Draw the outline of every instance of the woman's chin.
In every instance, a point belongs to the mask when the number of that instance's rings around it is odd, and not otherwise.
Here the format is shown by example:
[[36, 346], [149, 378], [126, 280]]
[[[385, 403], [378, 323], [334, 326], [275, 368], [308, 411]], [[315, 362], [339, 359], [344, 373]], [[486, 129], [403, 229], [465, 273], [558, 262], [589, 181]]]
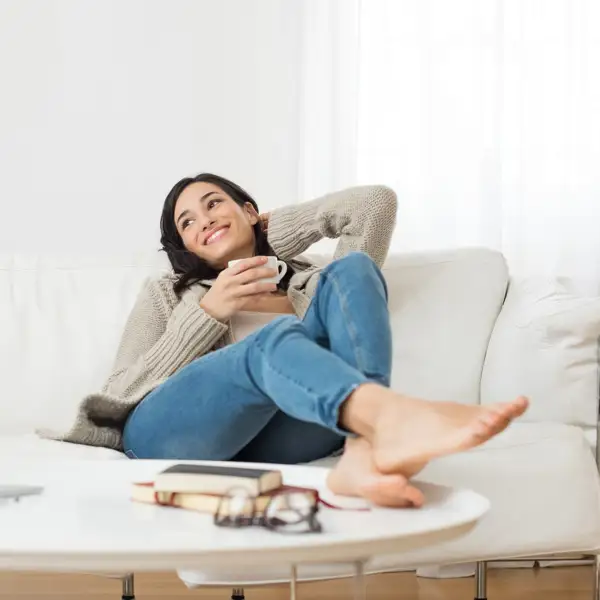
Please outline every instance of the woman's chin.
[[217, 253], [211, 253], [209, 254], [205, 252], [193, 252], [196, 256], [213, 268], [218, 269], [224, 268], [223, 265], [227, 267], [227, 260], [226, 256], [222, 256]]
[[205, 254], [199, 257], [209, 264], [212, 267], [216, 269], [223, 269], [227, 267], [230, 260], [234, 260], [235, 258], [233, 253], [225, 251], [220, 252], [211, 252], [210, 255]]
[[210, 248], [204, 246], [203, 250], [209, 250], [201, 253], [196, 252], [196, 255], [214, 268], [218, 269], [222, 269], [228, 266], [229, 261], [252, 257], [253, 253], [241, 248], [231, 247], [231, 245], [227, 243], [227, 240], [214, 242]]

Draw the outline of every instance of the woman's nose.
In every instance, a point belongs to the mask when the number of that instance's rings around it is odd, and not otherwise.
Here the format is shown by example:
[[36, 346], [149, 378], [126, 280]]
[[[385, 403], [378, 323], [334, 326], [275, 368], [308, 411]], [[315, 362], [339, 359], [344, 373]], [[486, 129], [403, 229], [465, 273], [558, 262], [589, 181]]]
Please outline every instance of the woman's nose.
[[207, 217], [206, 217], [202, 219], [201, 223], [202, 231], [205, 231], [209, 229], [214, 226], [215, 222], [215, 220], [211, 218]]

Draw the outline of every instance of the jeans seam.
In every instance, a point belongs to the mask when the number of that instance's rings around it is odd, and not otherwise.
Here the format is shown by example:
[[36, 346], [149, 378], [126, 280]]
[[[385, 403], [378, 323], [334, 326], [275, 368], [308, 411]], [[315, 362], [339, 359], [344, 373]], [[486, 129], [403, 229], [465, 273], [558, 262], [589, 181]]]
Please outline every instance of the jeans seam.
[[318, 309], [319, 307], [318, 301], [318, 297], [320, 293], [324, 283], [326, 279], [326, 272], [324, 269], [320, 274], [315, 292], [311, 300], [308, 308], [306, 312], [302, 321], [304, 323], [305, 319], [311, 309], [312, 309], [315, 315], [315, 319], [318, 321], [318, 325], [326, 338], [328, 338], [326, 328], [324, 324]]
[[[298, 381], [279, 371], [271, 366], [269, 362], [265, 359], [264, 363], [266, 367], [278, 375], [285, 378], [290, 381], [294, 383], [299, 389], [307, 391], [316, 398], [315, 391], [308, 387], [304, 386]], [[266, 356], [266, 352], [259, 342], [258, 338], [254, 340], [258, 349], [265, 358]]]
[[342, 292], [338, 282], [332, 271], [325, 273], [326, 278], [329, 279], [335, 288], [337, 294], [340, 299], [340, 304], [352, 342], [353, 350], [358, 367], [361, 373], [365, 373], [364, 358], [357, 342], [357, 337], [356, 332], [351, 323], [351, 321], [347, 316], [348, 311], [347, 306], [346, 297]]

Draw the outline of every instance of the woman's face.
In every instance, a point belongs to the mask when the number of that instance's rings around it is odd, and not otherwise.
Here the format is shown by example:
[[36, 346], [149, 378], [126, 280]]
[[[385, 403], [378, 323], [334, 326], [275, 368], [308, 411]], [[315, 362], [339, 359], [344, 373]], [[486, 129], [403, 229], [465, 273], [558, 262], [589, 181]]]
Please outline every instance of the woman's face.
[[174, 212], [174, 218], [177, 229], [187, 250], [195, 254], [215, 268], [220, 269], [227, 267], [228, 261], [253, 256], [255, 244], [253, 226], [258, 222], [259, 216], [249, 202], [243, 208], [215, 184], [204, 182], [196, 182], [186, 187], [177, 200]]

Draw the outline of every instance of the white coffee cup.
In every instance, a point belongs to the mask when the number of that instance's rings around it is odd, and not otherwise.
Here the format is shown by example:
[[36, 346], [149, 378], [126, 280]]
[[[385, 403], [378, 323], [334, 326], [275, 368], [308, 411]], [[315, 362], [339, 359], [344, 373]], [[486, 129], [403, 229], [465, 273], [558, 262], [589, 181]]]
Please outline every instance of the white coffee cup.
[[[274, 256], [268, 256], [266, 264], [262, 265], [262, 268], [266, 268], [278, 271], [278, 275], [271, 277], [264, 278], [259, 281], [270, 283], [279, 283], [286, 273], [288, 268], [287, 264], [283, 261], [278, 259]], [[236, 264], [247, 259], [236, 259], [228, 262], [228, 267], [231, 267]]]

